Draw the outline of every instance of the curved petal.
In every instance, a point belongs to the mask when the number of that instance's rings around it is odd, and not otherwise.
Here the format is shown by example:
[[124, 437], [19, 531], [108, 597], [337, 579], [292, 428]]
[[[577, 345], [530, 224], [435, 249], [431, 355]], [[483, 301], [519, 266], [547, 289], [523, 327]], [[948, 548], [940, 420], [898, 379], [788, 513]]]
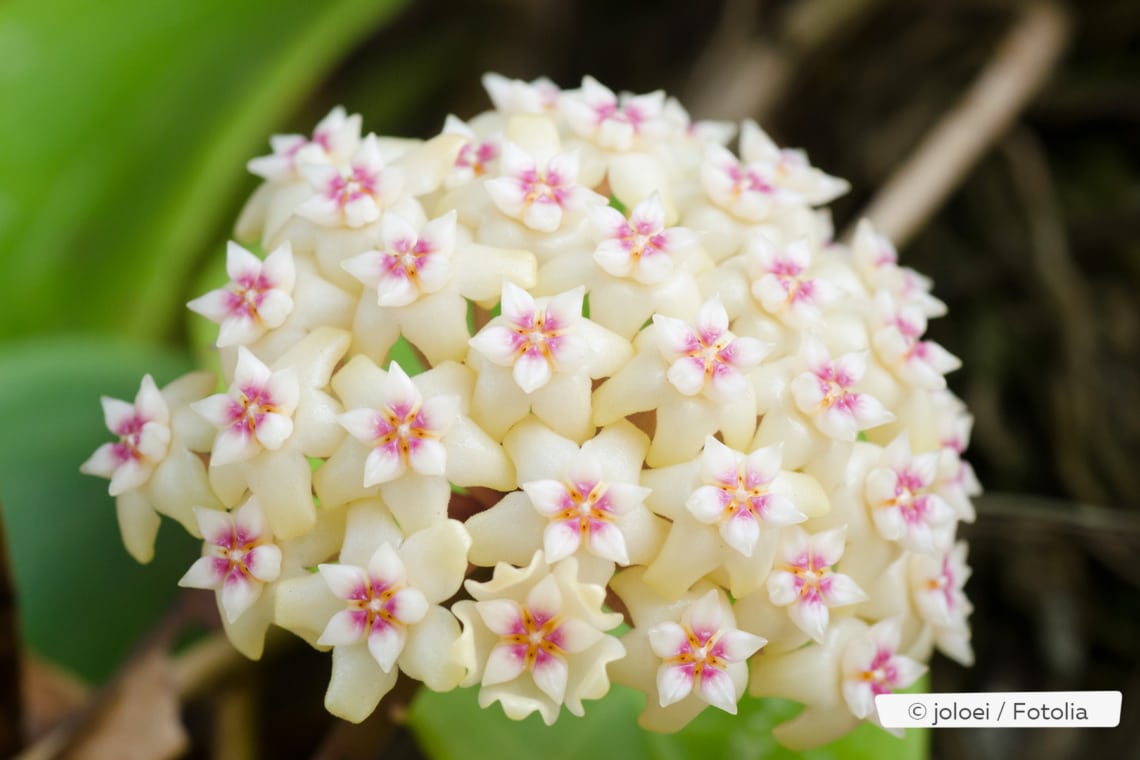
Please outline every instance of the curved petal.
[[568, 667], [565, 661], [559, 656], [547, 654], [541, 650], [532, 670], [535, 685], [556, 704], [561, 704], [565, 695], [568, 677]]
[[336, 613], [331, 617], [317, 641], [319, 646], [342, 646], [354, 644], [359, 642], [365, 637], [367, 617], [366, 613], [360, 610], [345, 609]]
[[374, 626], [368, 637], [367, 644], [370, 653], [385, 673], [391, 672], [404, 648], [407, 636], [407, 632], [402, 625], [382, 624], [378, 621]]
[[692, 666], [667, 664], [661, 664], [657, 671], [656, 682], [660, 707], [666, 707], [682, 700], [692, 692], [693, 686], [693, 677]]
[[709, 667], [702, 672], [699, 687], [699, 694], [707, 703], [733, 715], [737, 713], [737, 697], [735, 685], [727, 673], [717, 668]]

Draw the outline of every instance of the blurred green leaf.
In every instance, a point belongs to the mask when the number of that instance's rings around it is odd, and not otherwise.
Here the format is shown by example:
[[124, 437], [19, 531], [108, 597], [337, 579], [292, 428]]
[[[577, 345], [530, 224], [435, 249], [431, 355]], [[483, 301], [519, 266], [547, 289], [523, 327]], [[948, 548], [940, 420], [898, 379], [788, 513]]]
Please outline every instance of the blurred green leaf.
[[27, 334], [39, 328], [113, 330], [144, 338], [160, 335], [180, 312], [182, 290], [196, 258], [228, 227], [240, 194], [253, 183], [240, 168], [249, 157], [268, 151], [267, 138], [350, 49], [402, 5], [402, 0], [309, 2], [300, 0], [202, 0], [172, 3], [126, 0], [87, 3], [74, 0], [16, 0], [0, 5], [0, 94], [5, 116], [0, 123], [0, 259], [6, 275], [0, 286], [0, 337]]
[[843, 739], [826, 746], [798, 754], [780, 746], [771, 735], [772, 727], [794, 716], [801, 707], [785, 700], [744, 698], [736, 717], [710, 707], [683, 730], [673, 735], [654, 734], [637, 727], [636, 720], [645, 703], [642, 693], [616, 685], [604, 699], [586, 703], [586, 717], [577, 718], [564, 711], [554, 726], [547, 728], [536, 714], [516, 723], [506, 718], [497, 703], [484, 711], [478, 707], [475, 687], [442, 694], [421, 690], [413, 703], [409, 719], [421, 747], [435, 760], [476, 760], [535, 756], [539, 747], [544, 760], [570, 760], [585, 757], [632, 757], [656, 760], [687, 760], [698, 757], [704, 760], [790, 760], [795, 757], [810, 760], [921, 760], [928, 755], [928, 732], [911, 729], [901, 741], [873, 725], [863, 724]]
[[133, 400], [143, 374], [151, 373], [160, 387], [190, 367], [186, 356], [100, 339], [64, 339], [0, 345], [0, 492], [18, 595], [18, 609], [26, 641], [36, 651], [95, 681], [106, 676], [179, 592], [176, 581], [198, 554], [200, 545], [169, 520], [164, 522], [154, 563], [139, 566], [126, 553], [120, 542], [113, 501], [107, 492], [107, 480], [79, 474], [78, 467], [98, 446], [111, 438], [103, 423], [99, 395]]

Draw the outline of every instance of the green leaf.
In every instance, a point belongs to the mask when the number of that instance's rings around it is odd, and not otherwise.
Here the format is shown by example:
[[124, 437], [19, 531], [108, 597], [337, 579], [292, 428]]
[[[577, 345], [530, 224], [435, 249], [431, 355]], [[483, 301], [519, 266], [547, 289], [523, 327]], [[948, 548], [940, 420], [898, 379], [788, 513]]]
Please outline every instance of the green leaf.
[[743, 698], [736, 717], [710, 707], [677, 734], [665, 735], [644, 731], [635, 724], [646, 697], [631, 689], [615, 685], [604, 699], [585, 703], [586, 717], [577, 718], [564, 711], [553, 727], [546, 727], [536, 714], [518, 722], [507, 719], [497, 704], [483, 711], [476, 702], [477, 687], [440, 694], [421, 689], [412, 705], [409, 720], [422, 749], [434, 760], [497, 760], [502, 757], [532, 757], [539, 746], [544, 760], [569, 760], [585, 757], [632, 757], [656, 760], [686, 760], [697, 757], [710, 760], [776, 759], [841, 760], [921, 760], [928, 756], [928, 732], [910, 729], [902, 741], [873, 725], [863, 724], [841, 741], [799, 754], [780, 746], [771, 735], [772, 727], [794, 716], [801, 707], [786, 700]]
[[225, 237], [240, 199], [255, 183], [242, 169], [246, 160], [268, 150], [267, 140], [347, 52], [402, 5], [402, 1], [203, 0], [169, 3], [146, 0], [14, 0], [0, 5], [0, 93], [6, 118], [0, 120], [0, 160], [0, 263], [6, 274], [0, 286], [0, 337], [24, 335], [41, 328], [116, 331], [147, 338], [162, 335], [180, 314], [185, 284], [198, 256]]
[[107, 492], [107, 480], [79, 474], [78, 467], [99, 445], [111, 438], [103, 423], [99, 395], [133, 400], [143, 374], [151, 373], [160, 387], [190, 367], [186, 356], [106, 340], [64, 338], [33, 343], [0, 344], [0, 451], [0, 495], [10, 546], [24, 638], [32, 649], [94, 681], [106, 677], [180, 591], [175, 582], [199, 553], [201, 545], [170, 520], [164, 522], [153, 564], [139, 566], [126, 553], [120, 542], [113, 501]]

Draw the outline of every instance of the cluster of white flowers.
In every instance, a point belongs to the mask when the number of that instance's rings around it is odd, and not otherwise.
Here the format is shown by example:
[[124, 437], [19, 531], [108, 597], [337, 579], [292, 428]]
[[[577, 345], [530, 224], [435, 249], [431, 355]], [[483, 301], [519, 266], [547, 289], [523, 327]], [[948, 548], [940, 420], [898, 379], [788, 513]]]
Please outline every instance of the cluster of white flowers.
[[[971, 661], [964, 543], [954, 541], [958, 521], [973, 519], [974, 472], [962, 458], [972, 420], [943, 378], [959, 361], [923, 336], [927, 319], [945, 313], [926, 279], [899, 264], [893, 246], [863, 222], [851, 247], [835, 241], [825, 205], [847, 186], [810, 165], [803, 152], [779, 148], [750, 120], [739, 129], [739, 157], [724, 146], [737, 131], [730, 125], [696, 122], [665, 94], [617, 95], [589, 77], [576, 90], [488, 75], [483, 79], [495, 108], [467, 122], [449, 116], [441, 134], [425, 142], [361, 135], [361, 119], [335, 108], [309, 136], [279, 136], [248, 168], [265, 179], [238, 220], [237, 237], [268, 252], [263, 259], [231, 242], [226, 286], [192, 301], [189, 308], [218, 324], [224, 393], [211, 373], [190, 374], [159, 391], [148, 375], [133, 403], [104, 398], [107, 425], [119, 439], [100, 448], [82, 470], [110, 478], [126, 548], [148, 562], [162, 513], [206, 543], [181, 585], [216, 590], [225, 630], [239, 651], [258, 658], [268, 626], [276, 624], [333, 653], [327, 709], [352, 722], [368, 717], [402, 672], [436, 690], [478, 685], [480, 705], [498, 702], [512, 719], [539, 712], [547, 724], [621, 682], [648, 694], [642, 726], [675, 732], [709, 705], [733, 713], [743, 693], [796, 699], [807, 708], [776, 733], [791, 748], [822, 744], [875, 717], [873, 696], [912, 685], [935, 648], [965, 664]], [[398, 341], [420, 366], [388, 360]]]

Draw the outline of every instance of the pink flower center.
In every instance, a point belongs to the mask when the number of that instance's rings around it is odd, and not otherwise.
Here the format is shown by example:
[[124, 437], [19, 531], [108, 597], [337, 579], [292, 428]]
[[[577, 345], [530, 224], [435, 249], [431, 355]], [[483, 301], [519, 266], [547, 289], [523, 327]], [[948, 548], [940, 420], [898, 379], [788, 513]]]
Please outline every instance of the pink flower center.
[[749, 515], [757, 519], [762, 517], [768, 505], [769, 497], [766, 486], [771, 479], [743, 468], [729, 479], [719, 480], [715, 486], [721, 491], [720, 498], [724, 505], [721, 520], [727, 520], [735, 517]]
[[362, 166], [353, 166], [350, 173], [346, 175], [338, 175], [332, 178], [326, 191], [327, 197], [336, 202], [338, 206], [342, 209], [349, 203], [360, 198], [368, 196], [375, 196], [378, 188], [380, 176], [378, 172], [372, 172]]
[[572, 482], [566, 485], [566, 493], [562, 502], [562, 510], [551, 517], [555, 522], [578, 523], [580, 537], [585, 538], [593, 531], [599, 530], [603, 525], [613, 522], [613, 506], [607, 493], [607, 485], [600, 481], [596, 483], [583, 482], [579, 483]]
[[409, 464], [412, 451], [419, 447], [422, 440], [435, 440], [441, 437], [439, 432], [433, 428], [422, 408], [422, 402], [417, 400], [411, 403], [403, 403], [389, 404], [380, 410], [376, 421], [375, 436], [376, 446], [383, 449], [391, 455], [399, 457], [405, 464]]
[[525, 193], [524, 204], [528, 206], [534, 203], [553, 203], [563, 207], [566, 203], [570, 193], [570, 187], [566, 180], [556, 171], [539, 172], [535, 169], [527, 169], [520, 173], [516, 179]]
[[686, 635], [676, 654], [664, 659], [665, 663], [677, 666], [698, 685], [708, 669], [723, 671], [730, 660], [726, 657], [720, 630], [693, 630], [683, 624], [682, 628]]
[[563, 657], [566, 651], [564, 647], [564, 634], [561, 629], [561, 619], [557, 616], [546, 616], [541, 613], [533, 613], [525, 607], [521, 607], [520, 614], [514, 623], [512, 632], [500, 637], [500, 645], [508, 648], [514, 655], [524, 663], [524, 668], [529, 670], [536, 666], [540, 667], [553, 657]]
[[826, 409], [834, 406], [848, 413], [853, 413], [858, 403], [859, 394], [851, 392], [847, 389], [855, 383], [855, 379], [845, 372], [837, 369], [834, 363], [828, 362], [821, 368], [815, 371], [824, 397], [820, 402], [820, 407]]
[[388, 582], [382, 579], [366, 578], [362, 585], [353, 590], [348, 599], [348, 608], [367, 637], [375, 628], [379, 630], [402, 623], [399, 617], [397, 593], [402, 590], [402, 586]]
[[890, 694], [898, 682], [898, 670], [893, 661], [893, 653], [888, 650], [880, 649], [871, 662], [869, 668], [860, 672], [857, 676], [859, 680], [868, 683], [873, 695]]
[[136, 412], [121, 423], [113, 432], [119, 437], [119, 441], [113, 445], [112, 449], [116, 462], [120, 465], [128, 461], [139, 461], [144, 457], [138, 448], [141, 442], [143, 426], [149, 421]]
[[231, 316], [258, 319], [259, 315], [258, 310], [265, 298], [268, 291], [274, 289], [274, 285], [264, 274], [258, 273], [257, 275], [245, 274], [238, 277], [225, 292], [225, 307]]
[[560, 345], [569, 328], [561, 323], [556, 317], [547, 314], [543, 308], [510, 320], [510, 328], [513, 332], [512, 345], [516, 362], [522, 355], [540, 356], [553, 366]]
[[747, 191], [772, 195], [775, 191], [775, 187], [764, 173], [759, 172], [752, 164], [743, 168], [738, 164], [731, 164], [726, 169], [729, 176], [733, 182], [733, 194], [738, 196]]
[[791, 563], [787, 564], [783, 569], [793, 574], [796, 588], [802, 601], [813, 603], [821, 601], [821, 595], [832, 582], [830, 577], [832, 573], [831, 566], [821, 561], [814, 553], [809, 551]]
[[211, 549], [215, 574], [227, 584], [249, 580], [252, 576], [249, 566], [252, 552], [262, 543], [259, 537], [235, 526], [226, 534], [216, 538]]
[[420, 272], [426, 260], [436, 252], [435, 246], [428, 240], [418, 240], [413, 243], [409, 240], [398, 240], [391, 250], [384, 253], [382, 260], [381, 267], [386, 274], [408, 279], [418, 287], [420, 283]]
[[487, 172], [487, 164], [496, 159], [499, 154], [498, 145], [490, 141], [485, 141], [477, 144], [469, 142], [462, 147], [455, 161], [456, 166], [462, 168], [470, 168], [476, 177], [481, 177]]
[[228, 412], [231, 429], [243, 435], [253, 435], [267, 414], [277, 413], [276, 401], [272, 397], [267, 388], [251, 384], [240, 389], [238, 398], [231, 398]]

